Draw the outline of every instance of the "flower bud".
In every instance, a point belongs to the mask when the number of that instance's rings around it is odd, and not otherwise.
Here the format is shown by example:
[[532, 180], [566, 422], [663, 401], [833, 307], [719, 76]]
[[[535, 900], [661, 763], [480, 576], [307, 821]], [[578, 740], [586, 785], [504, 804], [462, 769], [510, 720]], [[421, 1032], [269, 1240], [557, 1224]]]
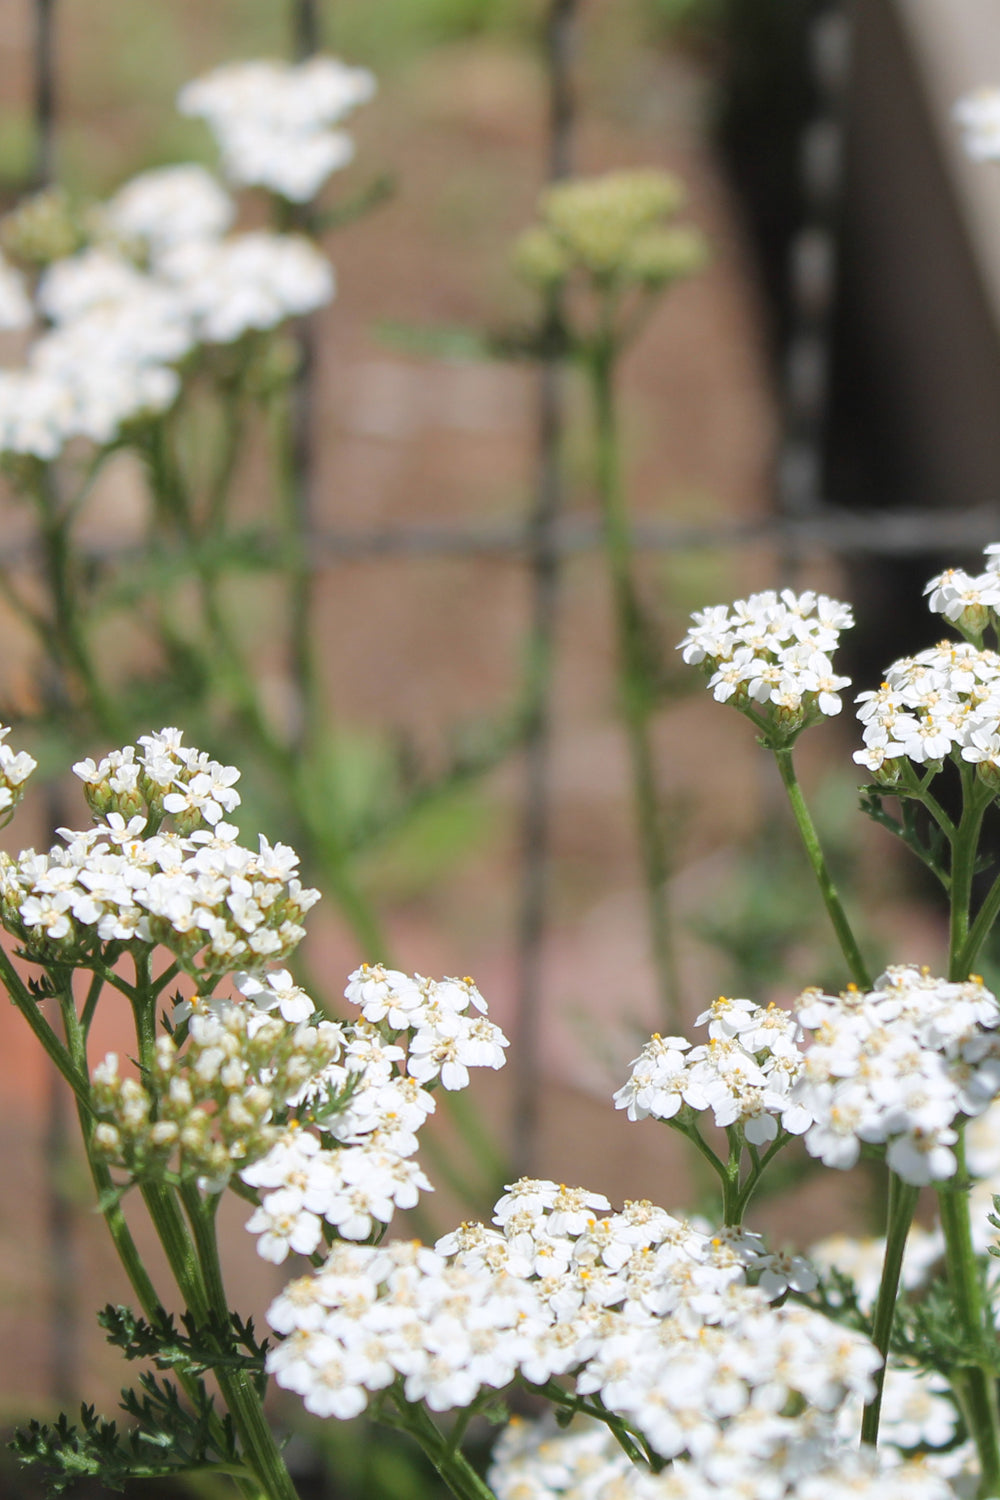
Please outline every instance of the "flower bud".
[[94, 1129], [92, 1141], [95, 1150], [106, 1156], [115, 1157], [120, 1153], [121, 1145], [121, 1134], [115, 1126], [107, 1122], [99, 1122]]
[[535, 226], [523, 232], [515, 243], [512, 254], [512, 263], [515, 274], [523, 281], [542, 290], [555, 289], [564, 282], [570, 271], [571, 265], [569, 257], [551, 232], [543, 226]]
[[11, 257], [27, 265], [42, 267], [72, 255], [82, 247], [84, 239], [80, 223], [64, 191], [53, 187], [26, 198], [0, 221], [0, 243]]

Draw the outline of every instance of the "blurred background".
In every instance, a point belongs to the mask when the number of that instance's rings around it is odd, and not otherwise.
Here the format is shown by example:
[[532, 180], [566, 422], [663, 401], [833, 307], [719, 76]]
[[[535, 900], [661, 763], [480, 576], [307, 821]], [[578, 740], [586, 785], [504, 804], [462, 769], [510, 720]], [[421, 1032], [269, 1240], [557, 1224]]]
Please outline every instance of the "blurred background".
[[[690, 611], [768, 586], [815, 587], [855, 602], [859, 623], [842, 669], [870, 687], [890, 660], [939, 636], [919, 594], [943, 564], [969, 565], [1000, 532], [1000, 175], [965, 159], [949, 111], [958, 94], [1000, 79], [1000, 25], [974, 0], [296, 0], [146, 0], [6, 0], [0, 38], [0, 191], [4, 210], [46, 179], [98, 197], [146, 166], [213, 158], [207, 132], [173, 110], [179, 85], [223, 61], [323, 49], [375, 70], [380, 92], [352, 123], [358, 158], [335, 182], [334, 203], [371, 194], [378, 203], [326, 238], [339, 292], [311, 329], [309, 523], [315, 561], [313, 631], [337, 735], [330, 745], [350, 877], [372, 919], [368, 945], [334, 899], [314, 912], [306, 956], [313, 982], [335, 1009], [347, 973], [366, 958], [433, 975], [472, 974], [513, 1042], [508, 1069], [473, 1084], [470, 1106], [503, 1160], [484, 1164], [461, 1121], [445, 1122], [439, 1141], [470, 1191], [442, 1191], [427, 1207], [423, 1234], [487, 1212], [501, 1167], [678, 1206], [698, 1193], [667, 1131], [628, 1124], [609, 1104], [642, 1040], [660, 1024], [617, 693], [612, 609], [593, 491], [590, 422], [583, 389], [530, 361], [480, 358], [483, 332], [525, 324], [533, 308], [510, 271], [510, 248], [550, 176], [653, 164], [679, 175], [711, 263], [668, 295], [622, 368], [622, 421], [638, 583], [664, 659], [654, 735], [669, 830], [668, 902], [682, 1010], [690, 1020], [721, 991], [779, 1000], [839, 972], [771, 772], [746, 722], [721, 710], [673, 657]], [[9, 1422], [84, 1398], [112, 1407], [121, 1376], [92, 1323], [93, 1309], [124, 1293], [64, 1130], [44, 1061], [13, 1011], [1, 1020], [0, 1411]], [[802, 771], [853, 911], [883, 957], [934, 963], [943, 948], [939, 915], [877, 830], [854, 823], [856, 730], [850, 713], [805, 738]], [[3, 615], [0, 708], [49, 773], [109, 746], [47, 723], [36, 658], [16, 619]], [[395, 1448], [313, 1433], [301, 1451], [321, 1494], [416, 1494], [416, 1480]], [[141, 487], [126, 455], [107, 467], [80, 530], [97, 553], [142, 536]], [[237, 583], [230, 601], [256, 651], [273, 724], [294, 714], [294, 682], [270, 648], [273, 604], [266, 578]], [[759, 1223], [802, 1242], [842, 1223], [865, 1197], [846, 1176], [841, 1201], [767, 1202]], [[230, 1240], [242, 1306], [262, 1309], [284, 1274], [259, 1262], [235, 1212]], [[283, 835], [281, 790], [256, 783], [248, 766], [242, 827]], [[4, 836], [7, 848], [49, 843], [53, 803], [38, 795]], [[0, 546], [7, 567], [32, 568], [27, 521], [8, 497]], [[251, 448], [241, 474], [248, 516], [267, 510], [269, 474]], [[542, 639], [552, 667], [527, 715], [521, 699], [526, 653]], [[136, 731], [187, 720], [182, 697], [151, 692]], [[120, 622], [102, 649], [138, 671]], [[85, 814], [69, 786], [51, 794], [71, 825]], [[240, 744], [210, 743], [213, 753], [243, 766]], [[98, 1044], [113, 1047], [120, 1018], [107, 1017]], [[36, 1493], [13, 1472], [0, 1493]], [[320, 1475], [326, 1444], [339, 1480]]]

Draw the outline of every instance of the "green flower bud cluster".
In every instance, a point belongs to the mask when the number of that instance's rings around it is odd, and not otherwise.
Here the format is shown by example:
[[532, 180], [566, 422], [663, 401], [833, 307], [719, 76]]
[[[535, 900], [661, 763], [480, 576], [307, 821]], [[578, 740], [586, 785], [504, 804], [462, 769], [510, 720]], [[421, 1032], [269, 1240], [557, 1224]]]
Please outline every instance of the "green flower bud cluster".
[[539, 203], [541, 223], [524, 232], [514, 247], [514, 268], [523, 280], [546, 291], [560, 287], [574, 272], [582, 272], [601, 288], [637, 286], [650, 291], [660, 290], [672, 281], [699, 269], [707, 257], [707, 245], [698, 231], [689, 226], [671, 226], [666, 222], [681, 208], [684, 189], [673, 175], [652, 168], [613, 172], [593, 179], [572, 179], [545, 190]]
[[10, 257], [26, 266], [41, 268], [74, 254], [83, 247], [88, 236], [64, 189], [52, 188], [37, 193], [21, 201], [16, 208], [0, 219], [0, 244]]
[[185, 1041], [178, 1044], [171, 1035], [157, 1038], [154, 1062], [142, 1080], [120, 1076], [118, 1055], [111, 1053], [93, 1071], [94, 1106], [98, 1116], [93, 1145], [112, 1164], [123, 1169], [132, 1180], [163, 1178], [168, 1173], [181, 1179], [206, 1179], [219, 1191], [234, 1172], [262, 1158], [283, 1132], [274, 1116], [340, 1057], [343, 1039], [340, 1027], [331, 1022], [293, 1027], [244, 1003], [196, 1001]]

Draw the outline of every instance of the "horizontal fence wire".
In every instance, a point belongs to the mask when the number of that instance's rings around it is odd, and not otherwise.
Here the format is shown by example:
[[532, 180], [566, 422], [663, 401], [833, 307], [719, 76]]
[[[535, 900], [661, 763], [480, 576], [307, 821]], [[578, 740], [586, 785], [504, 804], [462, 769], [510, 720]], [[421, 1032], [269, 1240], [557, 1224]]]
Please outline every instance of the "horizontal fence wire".
[[[632, 521], [632, 540], [637, 551], [664, 554], [710, 550], [729, 551], [772, 544], [804, 551], [822, 550], [841, 557], [864, 556], [891, 558], [919, 557], [948, 551], [973, 552], [998, 539], [1000, 508], [988, 505], [965, 510], [906, 509], [856, 512], [826, 504], [801, 519], [764, 515], [721, 525], [696, 525], [643, 516]], [[318, 572], [347, 562], [386, 559], [477, 559], [524, 562], [531, 559], [538, 544], [533, 526], [519, 521], [487, 527], [465, 527], [431, 523], [358, 531], [320, 526], [310, 534], [309, 568]], [[603, 548], [603, 527], [597, 517], [563, 516], [552, 523], [545, 544], [559, 558], [598, 552]], [[112, 540], [79, 542], [80, 557], [95, 564], [129, 563], [146, 555], [142, 544]], [[235, 535], [234, 541], [247, 541], [263, 565], [280, 566], [280, 538], [264, 529]], [[36, 548], [30, 539], [0, 544], [0, 567], [12, 569], [33, 564]], [[169, 553], [160, 553], [160, 561], [169, 561]]]

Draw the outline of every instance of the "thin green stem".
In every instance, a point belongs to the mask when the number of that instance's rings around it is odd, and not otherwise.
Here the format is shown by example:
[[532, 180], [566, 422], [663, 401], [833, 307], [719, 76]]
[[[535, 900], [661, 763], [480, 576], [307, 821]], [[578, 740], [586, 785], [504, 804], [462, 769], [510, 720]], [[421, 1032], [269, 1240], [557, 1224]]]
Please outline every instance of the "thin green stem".
[[702, 1137], [695, 1122], [682, 1123], [675, 1117], [667, 1122], [670, 1126], [678, 1131], [691, 1141], [694, 1146], [710, 1165], [717, 1175], [723, 1185], [724, 1191], [728, 1181], [728, 1175], [726, 1166]]
[[998, 874], [980, 908], [956, 957], [955, 968], [959, 976], [967, 975], [972, 971], [980, 951], [1000, 913], [1000, 876]]
[[[955, 1178], [938, 1188], [939, 1214], [945, 1242], [946, 1273], [958, 1322], [972, 1346], [995, 1337], [984, 1301], [971, 1232], [964, 1122], [958, 1123], [957, 1166]], [[949, 977], [955, 982], [966, 978], [977, 947], [988, 931], [988, 922], [974, 926], [975, 940], [969, 926], [970, 904], [982, 819], [990, 799], [971, 765], [960, 766], [963, 795], [962, 815], [952, 840]], [[990, 1362], [970, 1364], [952, 1373], [952, 1386], [977, 1449], [981, 1474], [980, 1497], [1000, 1496], [1000, 1417], [995, 1376]]]
[[827, 865], [817, 833], [796, 776], [791, 748], [781, 748], [773, 752], [806, 853], [815, 875], [823, 901], [848, 968], [855, 983], [864, 990], [870, 989], [872, 982]]
[[[263, 1411], [262, 1400], [253, 1376], [247, 1371], [219, 1366], [213, 1372], [233, 1419], [249, 1464], [260, 1481], [269, 1500], [297, 1500], [297, 1493]], [[217, 1195], [205, 1198], [193, 1183], [186, 1183], [179, 1191], [190, 1223], [209, 1311], [221, 1328], [228, 1327], [230, 1317], [216, 1235]]]
[[122, 718], [114, 701], [105, 690], [92, 657], [84, 628], [85, 611], [79, 600], [80, 569], [74, 558], [70, 537], [71, 513], [61, 505], [50, 476], [41, 475], [34, 495], [38, 508], [41, 551], [52, 614], [51, 641], [56, 666], [64, 668], [80, 687], [85, 705], [102, 731], [117, 737]]
[[668, 853], [664, 812], [657, 780], [650, 725], [658, 696], [649, 660], [649, 644], [633, 574], [633, 545], [622, 481], [614, 380], [618, 344], [610, 331], [596, 338], [585, 361], [595, 410], [597, 491], [602, 509], [605, 551], [612, 585], [617, 635], [621, 704], [630, 753], [634, 810], [644, 877], [652, 952], [662, 1013], [668, 1025], [676, 1031], [681, 1025], [681, 992], [668, 899], [671, 864]]
[[725, 1128], [729, 1151], [723, 1186], [723, 1221], [726, 1226], [738, 1226], [741, 1222], [741, 1207], [740, 1176], [743, 1148], [743, 1134], [739, 1125], [731, 1125]]
[[180, 972], [180, 966], [178, 962], [173, 962], [159, 975], [151, 981], [152, 992], [158, 997], [167, 984], [177, 977]]
[[315, 750], [322, 721], [320, 709], [320, 682], [312, 621], [315, 576], [311, 558], [313, 520], [312, 513], [313, 462], [311, 429], [314, 386], [315, 342], [312, 328], [307, 322], [299, 327], [297, 338], [299, 366], [285, 392], [278, 441], [282, 524], [288, 567], [287, 612], [287, 645], [289, 670], [299, 697], [299, 722], [292, 740], [300, 754]]
[[792, 1138], [791, 1133], [779, 1129], [778, 1134], [762, 1157], [756, 1151], [752, 1151], [752, 1169], [740, 1190], [737, 1205], [735, 1223], [741, 1223], [754, 1193], [769, 1164], [778, 1153]]
[[115, 1192], [115, 1186], [108, 1166], [95, 1153], [93, 1146], [95, 1119], [90, 1096], [86, 1049], [86, 1029], [77, 1017], [68, 980], [59, 987], [58, 997], [66, 1036], [65, 1054], [71, 1064], [72, 1076], [60, 1065], [61, 1074], [74, 1088], [80, 1127], [91, 1176], [97, 1193], [100, 1209], [128, 1279], [147, 1318], [152, 1318], [159, 1308], [160, 1302], [131, 1233]]
[[388, 1424], [406, 1431], [413, 1437], [430, 1460], [440, 1477], [458, 1500], [497, 1500], [494, 1492], [472, 1467], [461, 1451], [452, 1452], [448, 1441], [435, 1424], [423, 1406], [406, 1402], [402, 1395], [394, 1392], [396, 1412], [384, 1411], [383, 1418]]
[[25, 1018], [41, 1045], [71, 1088], [80, 1106], [89, 1112], [91, 1105], [86, 1071], [77, 1069], [68, 1050], [42, 1015], [39, 1004], [22, 980], [5, 949], [0, 945], [0, 976], [11, 1000]]
[[240, 384], [234, 381], [223, 393], [223, 444], [220, 460], [213, 476], [206, 503], [206, 524], [209, 534], [221, 532], [225, 522], [228, 502], [239, 459], [245, 440], [245, 402]]
[[85, 1038], [89, 1033], [99, 999], [104, 987], [104, 978], [100, 972], [94, 972], [92, 976], [83, 1010], [80, 1017], [80, 1025]]
[[906, 1243], [919, 1195], [919, 1189], [902, 1181], [895, 1172], [889, 1173], [886, 1246], [881, 1279], [872, 1324], [872, 1340], [882, 1357], [883, 1364], [875, 1375], [875, 1393], [863, 1412], [861, 1439], [863, 1443], [875, 1445], [877, 1441], [888, 1351], [898, 1296], [900, 1278]]
[[[198, 1247], [192, 1243], [173, 1190], [164, 1184], [148, 1182], [140, 1185], [143, 1200], [164, 1250], [170, 1268], [186, 1306], [199, 1322], [207, 1322], [215, 1306], [204, 1276]], [[155, 1044], [155, 1016], [156, 996], [150, 974], [151, 954], [141, 950], [135, 957], [136, 978], [133, 1007], [141, 1066], [148, 1069], [152, 1066]], [[247, 1500], [296, 1500], [294, 1489], [274, 1489], [255, 1464], [251, 1464], [255, 1475], [255, 1481], [235, 1480]], [[241, 1439], [252, 1451], [256, 1430], [249, 1439], [231, 1397], [226, 1372], [218, 1370], [215, 1374]], [[184, 1388], [192, 1395], [196, 1383], [182, 1377]]]
[[[964, 1130], [960, 1128], [955, 1150], [959, 1166], [954, 1178], [937, 1189], [940, 1219], [945, 1241], [946, 1272], [958, 1321], [970, 1342], [975, 1344], [986, 1339], [995, 1344], [995, 1334], [984, 1304], [976, 1257], [972, 1242], [964, 1145]], [[951, 1379], [979, 1457], [981, 1480], [978, 1493], [981, 1498], [1000, 1496], [1000, 1419], [995, 1378], [990, 1363], [966, 1365], [954, 1371]]]
[[611, 1412], [596, 1394], [592, 1399], [565, 1391], [555, 1380], [551, 1379], [543, 1385], [530, 1387], [568, 1415], [583, 1415], [603, 1423], [611, 1432], [623, 1450], [634, 1464], [649, 1464], [656, 1472], [661, 1463], [644, 1438], [630, 1429], [623, 1419]]
[[[89, 1101], [89, 1081], [86, 1050], [86, 1031], [81, 1018], [77, 1018], [71, 986], [71, 975], [54, 975], [66, 1037], [66, 1049], [80, 1078], [85, 1080], [86, 1100], [78, 1093], [77, 1108], [82, 1138], [100, 1209], [120, 1261], [146, 1319], [153, 1321], [163, 1306], [127, 1223], [109, 1167], [97, 1154], [94, 1148], [95, 1116]], [[179, 1383], [193, 1401], [198, 1395], [199, 1381], [184, 1371], [176, 1371]], [[234, 1476], [238, 1487], [246, 1500], [261, 1500], [257, 1486]], [[220, 1421], [213, 1420], [213, 1434], [220, 1451], [224, 1451], [225, 1440]]]
[[903, 773], [915, 796], [928, 811], [948, 839], [953, 839], [956, 830], [954, 822], [929, 790], [930, 782], [933, 778], [932, 774], [918, 778], [912, 764], [903, 757]]
[[950, 893], [951, 905], [949, 950], [950, 954], [949, 979], [961, 980], [967, 977], [968, 969], [962, 968], [968, 945], [972, 884], [977, 860], [979, 839], [983, 816], [991, 798], [977, 778], [973, 767], [963, 763], [961, 769], [963, 796], [963, 810], [952, 844], [951, 880]]

